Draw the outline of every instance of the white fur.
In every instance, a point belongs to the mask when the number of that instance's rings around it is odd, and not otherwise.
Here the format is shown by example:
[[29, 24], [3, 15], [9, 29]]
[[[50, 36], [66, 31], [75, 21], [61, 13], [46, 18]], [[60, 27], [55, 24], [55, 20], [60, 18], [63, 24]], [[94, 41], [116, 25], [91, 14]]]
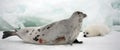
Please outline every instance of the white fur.
[[[87, 26], [85, 30], [84, 31], [84, 35], [86, 35], [86, 37], [101, 36], [105, 35], [110, 32], [110, 30], [108, 26], [104, 24], [93, 24], [88, 26]], [[88, 34], [85, 33], [89, 32], [88, 33]]]

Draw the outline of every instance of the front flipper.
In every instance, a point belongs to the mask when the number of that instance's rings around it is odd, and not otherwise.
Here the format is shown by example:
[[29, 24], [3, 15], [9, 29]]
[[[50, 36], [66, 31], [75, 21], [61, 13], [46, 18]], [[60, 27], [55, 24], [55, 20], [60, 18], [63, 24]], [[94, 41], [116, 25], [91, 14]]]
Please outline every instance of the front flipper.
[[73, 43], [82, 44], [84, 42], [82, 41], [78, 41], [76, 38]]

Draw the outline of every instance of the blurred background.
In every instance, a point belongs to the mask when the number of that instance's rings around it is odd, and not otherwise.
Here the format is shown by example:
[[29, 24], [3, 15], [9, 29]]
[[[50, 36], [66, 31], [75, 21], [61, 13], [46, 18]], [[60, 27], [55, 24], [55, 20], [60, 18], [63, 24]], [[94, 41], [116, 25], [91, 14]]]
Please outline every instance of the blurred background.
[[81, 11], [87, 14], [87, 18], [85, 18], [83, 22], [82, 29], [88, 25], [95, 23], [102, 23], [106, 24], [111, 28], [114, 30], [120, 31], [120, 0], [0, 0], [0, 31], [11, 30], [21, 27], [28, 27], [41, 26], [46, 25], [53, 22], [61, 20], [68, 18], [72, 15], [73, 12], [77, 11]]

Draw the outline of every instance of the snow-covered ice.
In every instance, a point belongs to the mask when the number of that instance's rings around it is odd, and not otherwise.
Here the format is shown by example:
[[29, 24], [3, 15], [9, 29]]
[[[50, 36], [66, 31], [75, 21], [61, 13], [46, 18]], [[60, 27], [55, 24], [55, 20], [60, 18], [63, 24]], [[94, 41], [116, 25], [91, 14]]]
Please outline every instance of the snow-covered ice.
[[[80, 33], [80, 36], [78, 38], [79, 41], [83, 41], [83, 44], [79, 44], [67, 45], [40, 45], [34, 44], [24, 43], [21, 39], [16, 36], [10, 37], [6, 39], [0, 39], [0, 45], [0, 50], [119, 50], [120, 48], [120, 39], [119, 41], [120, 36], [120, 32], [115, 31], [111, 31], [108, 35], [100, 37], [94, 37], [86, 38], [82, 37], [82, 33]], [[0, 38], [2, 37], [2, 32], [0, 32]]]

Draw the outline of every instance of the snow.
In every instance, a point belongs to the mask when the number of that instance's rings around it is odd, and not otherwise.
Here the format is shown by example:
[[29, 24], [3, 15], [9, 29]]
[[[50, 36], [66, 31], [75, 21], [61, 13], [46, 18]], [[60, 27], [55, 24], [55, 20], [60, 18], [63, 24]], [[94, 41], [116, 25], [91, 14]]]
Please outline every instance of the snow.
[[[82, 33], [80, 33], [80, 36], [78, 38], [79, 41], [83, 41], [83, 44], [79, 44], [67, 45], [39, 45], [35, 44], [25, 43], [19, 38], [16, 36], [10, 37], [6, 39], [0, 39], [0, 45], [0, 50], [119, 50], [120, 48], [120, 39], [119, 41], [120, 36], [120, 32], [115, 31], [111, 31], [110, 33], [105, 36], [99, 37], [92, 37], [86, 38], [82, 37]], [[0, 32], [0, 38], [2, 37], [2, 32]]]

